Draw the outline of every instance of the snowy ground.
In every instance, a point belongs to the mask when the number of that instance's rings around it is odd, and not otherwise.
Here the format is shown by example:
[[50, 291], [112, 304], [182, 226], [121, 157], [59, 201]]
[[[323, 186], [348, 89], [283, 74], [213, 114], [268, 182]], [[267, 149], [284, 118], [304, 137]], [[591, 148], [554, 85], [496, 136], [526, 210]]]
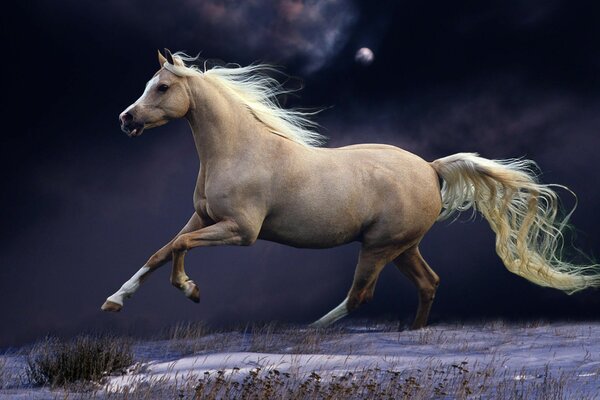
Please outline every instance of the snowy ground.
[[[136, 392], [140, 398], [151, 398], [155, 387], [170, 388], [171, 393], [189, 395], [197, 392], [198, 383], [224, 382], [241, 384], [250, 374], [254, 377], [281, 376], [289, 387], [290, 382], [318, 381], [321, 386], [340, 381], [340, 377], [366, 385], [374, 381], [385, 381], [388, 392], [393, 384], [402, 384], [406, 398], [555, 398], [600, 399], [600, 323], [521, 324], [513, 325], [498, 322], [479, 325], [439, 325], [416, 331], [393, 332], [385, 325], [367, 327], [345, 326], [324, 332], [304, 329], [266, 327], [249, 331], [204, 334], [163, 340], [138, 342], [134, 347], [138, 362], [126, 375], [109, 377], [103, 385], [95, 388], [92, 394], [97, 398], [129, 398]], [[80, 394], [44, 388], [31, 388], [17, 378], [26, 363], [23, 355], [3, 356], [0, 360], [4, 365], [4, 389], [0, 389], [0, 398], [68, 398], [89, 397], [92, 393]]]

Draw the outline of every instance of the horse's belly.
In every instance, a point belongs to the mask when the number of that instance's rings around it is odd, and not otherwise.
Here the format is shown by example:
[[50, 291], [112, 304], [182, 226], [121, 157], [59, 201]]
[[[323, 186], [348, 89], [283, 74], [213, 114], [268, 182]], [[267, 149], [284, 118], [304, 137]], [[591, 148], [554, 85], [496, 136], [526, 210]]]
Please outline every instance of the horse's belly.
[[298, 219], [288, 216], [287, 218], [282, 216], [281, 218], [267, 218], [264, 222], [259, 235], [259, 239], [267, 240], [291, 246], [302, 248], [327, 248], [337, 246], [360, 239], [360, 226], [347, 221], [332, 223], [312, 217]]

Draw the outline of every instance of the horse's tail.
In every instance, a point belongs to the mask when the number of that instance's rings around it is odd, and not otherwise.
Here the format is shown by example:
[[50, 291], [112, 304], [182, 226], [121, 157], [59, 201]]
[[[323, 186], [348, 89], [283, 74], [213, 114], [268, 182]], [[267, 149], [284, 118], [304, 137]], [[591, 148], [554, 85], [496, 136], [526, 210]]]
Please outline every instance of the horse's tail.
[[558, 187], [569, 190], [559, 185], [546, 185], [538, 183], [533, 170], [535, 162], [521, 159], [503, 160], [490, 160], [480, 157], [474, 153], [459, 153], [431, 162], [433, 167], [444, 181], [441, 192], [443, 211], [437, 220], [443, 220], [454, 214], [472, 208], [480, 212], [490, 224], [491, 228], [496, 234], [496, 250], [508, 270], [538, 285], [560, 289], [570, 294], [591, 287], [600, 287], [600, 265], [576, 265], [561, 259], [563, 244], [563, 233], [572, 211], [563, 218], [557, 218], [558, 204], [558, 196], [550, 187]]

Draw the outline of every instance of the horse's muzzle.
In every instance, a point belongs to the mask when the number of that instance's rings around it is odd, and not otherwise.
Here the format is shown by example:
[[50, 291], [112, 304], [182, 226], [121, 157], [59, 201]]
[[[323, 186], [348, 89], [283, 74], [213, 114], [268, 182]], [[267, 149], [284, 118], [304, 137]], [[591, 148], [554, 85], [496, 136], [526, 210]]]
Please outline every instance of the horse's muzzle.
[[121, 126], [121, 130], [130, 137], [140, 136], [144, 128], [144, 124], [137, 122], [131, 114], [127, 112], [123, 112], [119, 117], [120, 124]]

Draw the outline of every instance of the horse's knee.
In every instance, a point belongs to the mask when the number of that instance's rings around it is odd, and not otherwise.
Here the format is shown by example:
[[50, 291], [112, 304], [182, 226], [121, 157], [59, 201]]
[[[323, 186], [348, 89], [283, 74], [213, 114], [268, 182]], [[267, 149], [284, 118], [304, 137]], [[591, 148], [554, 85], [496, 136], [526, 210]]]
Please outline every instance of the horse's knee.
[[256, 234], [251, 233], [245, 234], [240, 233], [239, 238], [239, 243], [237, 243], [241, 246], [250, 246], [254, 244], [256, 242], [258, 235]]
[[185, 251], [189, 249], [189, 240], [185, 233], [179, 236], [173, 241], [172, 248], [173, 251], [178, 252]]
[[254, 244], [258, 238], [260, 229], [255, 226], [245, 225], [236, 225], [236, 233], [235, 244], [242, 246], [250, 246]]

